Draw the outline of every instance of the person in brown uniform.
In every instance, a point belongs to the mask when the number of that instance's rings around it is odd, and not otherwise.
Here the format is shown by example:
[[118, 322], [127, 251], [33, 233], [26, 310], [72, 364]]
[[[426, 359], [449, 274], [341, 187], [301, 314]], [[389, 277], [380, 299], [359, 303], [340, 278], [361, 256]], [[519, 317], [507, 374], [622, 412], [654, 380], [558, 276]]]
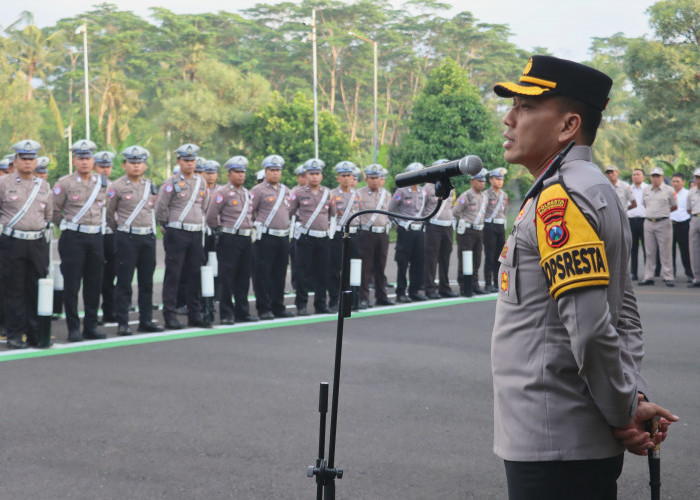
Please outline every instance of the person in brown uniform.
[[644, 280], [637, 283], [641, 286], [654, 285], [653, 279], [656, 262], [657, 247], [661, 264], [661, 276], [667, 286], [671, 287], [675, 286], [673, 274], [671, 253], [672, 245], [672, 225], [669, 217], [671, 212], [677, 208], [673, 188], [663, 183], [663, 169], [656, 167], [650, 172], [651, 185], [646, 187], [643, 193], [642, 202], [646, 210], [646, 218], [644, 222], [644, 241], [646, 257]]
[[490, 186], [484, 193], [487, 201], [483, 232], [485, 291], [491, 293], [498, 292], [498, 271], [499, 265], [498, 260], [505, 241], [505, 232], [506, 214], [509, 201], [507, 193], [503, 189], [504, 177], [507, 172], [505, 168], [496, 168], [488, 173]]
[[[58, 245], [61, 262], [61, 272], [64, 278], [64, 301], [69, 343], [86, 339], [103, 339], [107, 335], [97, 330], [97, 314], [103, 277], [104, 255], [104, 222], [103, 217], [107, 191], [107, 178], [96, 174], [93, 170], [94, 162], [93, 154], [97, 146], [92, 141], [80, 140], [72, 145], [73, 159], [76, 173], [61, 177], [53, 187], [54, 201], [53, 221], [58, 224], [62, 232]], [[80, 289], [81, 281], [85, 311], [82, 335], [78, 313], [78, 293]]]
[[484, 222], [487, 205], [487, 199], [482, 192], [486, 179], [486, 168], [470, 179], [471, 188], [460, 195], [453, 211], [453, 215], [457, 220], [458, 266], [458, 279], [461, 293], [465, 294], [465, 286], [463, 282], [462, 251], [472, 250], [473, 273], [472, 277], [473, 283], [473, 293], [482, 294], [487, 293], [479, 287], [478, 272], [481, 261]]
[[48, 174], [48, 167], [50, 163], [50, 158], [47, 156], [37, 157], [37, 163], [36, 167], [34, 171], [34, 175], [44, 180], [47, 180]]
[[269, 319], [295, 316], [293, 312], [286, 310], [284, 303], [284, 292], [287, 266], [289, 258], [290, 190], [280, 182], [284, 159], [278, 155], [270, 155], [263, 159], [262, 164], [265, 174], [265, 180], [253, 187], [250, 191], [253, 203], [253, 218], [257, 240], [254, 244], [255, 261], [256, 305], [260, 319]]
[[[103, 315], [101, 320], [98, 324], [112, 323], [117, 322], [114, 312], [114, 304], [116, 272], [116, 261], [117, 263], [115, 236], [113, 230], [107, 225], [104, 232], [104, 261], [102, 287], [102, 311]], [[112, 183], [110, 179], [113, 165], [114, 154], [108, 151], [100, 151], [94, 154], [95, 172], [99, 175], [104, 175], [108, 181], [108, 194]]]
[[134, 271], [137, 270], [139, 315], [138, 332], [160, 332], [164, 329], [153, 322], [152, 317], [153, 274], [156, 265], [154, 210], [157, 190], [152, 181], [143, 177], [147, 167], [146, 162], [150, 154], [145, 148], [135, 145], [127, 148], [121, 152], [123, 159], [122, 166], [126, 174], [112, 183], [108, 192], [107, 223], [114, 232], [117, 261], [117, 277], [114, 312], [118, 327], [117, 333], [123, 336], [132, 334], [132, 330], [128, 323], [128, 316], [132, 295], [132, 283]]
[[689, 288], [700, 288], [700, 190], [698, 186], [700, 186], [700, 168], [696, 168], [693, 173], [695, 182], [695, 185], [689, 189], [687, 199], [687, 210], [691, 217], [689, 232], [689, 248], [693, 278], [693, 282], [688, 285]]
[[[219, 270], [219, 277], [221, 281], [220, 312], [221, 324], [232, 325], [235, 321], [244, 322], [257, 321], [259, 318], [250, 314], [247, 295], [249, 290], [252, 262], [252, 200], [249, 192], [244, 186], [248, 160], [243, 156], [234, 156], [224, 164], [229, 181], [226, 185], [217, 188], [213, 194], [207, 212], [206, 224], [218, 233], [217, 251]], [[231, 293], [235, 301], [235, 306], [231, 299]]]
[[[397, 278], [396, 293], [398, 302], [424, 301], [428, 298], [419, 291], [423, 288], [424, 254], [424, 223], [397, 218], [393, 220], [397, 226], [397, 239], [395, 249], [395, 260], [397, 264]], [[426, 204], [426, 193], [423, 187], [418, 185], [413, 185], [396, 189], [388, 206], [388, 210], [405, 216], [420, 217]], [[422, 164], [415, 162], [410, 164], [405, 168], [405, 172], [414, 172], [424, 168]], [[406, 278], [407, 270], [410, 274], [410, 281], [407, 285]]]
[[164, 233], [163, 242], [165, 253], [165, 273], [163, 285], [163, 313], [166, 329], [179, 329], [184, 326], [176, 319], [176, 306], [179, 280], [181, 275], [185, 274], [184, 288], [188, 318], [188, 326], [209, 328], [211, 324], [201, 315], [201, 267], [204, 263], [203, 246], [202, 242], [204, 231], [203, 218], [209, 202], [203, 177], [195, 173], [198, 145], [186, 144], [176, 150], [177, 162], [181, 169], [180, 174], [171, 176], [162, 185], [159, 192], [155, 213]]
[[[292, 289], [297, 290], [298, 274], [298, 268], [296, 258], [296, 244], [297, 240], [291, 237], [290, 242], [290, 258], [291, 280]], [[290, 196], [296, 191], [305, 187], [308, 183], [307, 173], [304, 165], [302, 164], [297, 167], [294, 171], [298, 184], [292, 187]]]
[[[7, 348], [12, 349], [21, 349], [38, 345], [38, 323], [37, 310], [38, 280], [47, 276], [49, 262], [49, 249], [45, 233], [52, 219], [53, 209], [50, 187], [46, 181], [34, 176], [36, 164], [36, 151], [42, 147], [37, 141], [23, 140], [11, 147], [15, 152], [15, 173], [3, 176], [0, 182], [0, 225], [3, 229], [0, 238], [0, 251], [3, 255], [2, 278], [4, 285], [4, 298], [3, 302], [5, 323], [7, 330]], [[21, 338], [26, 334], [27, 342]]]
[[[384, 273], [388, 251], [389, 238], [388, 233], [388, 218], [385, 214], [372, 213], [359, 216], [360, 230], [360, 251], [362, 262], [362, 271], [359, 309], [365, 309], [373, 306], [368, 297], [370, 293], [369, 285], [373, 280], [375, 288], [375, 301], [377, 305], [394, 305], [395, 303], [388, 298], [386, 290], [386, 279]], [[382, 182], [383, 168], [380, 164], [372, 164], [363, 169], [367, 185], [357, 190], [360, 203], [360, 210], [377, 209], [387, 211], [391, 194], [381, 186]]]
[[290, 195], [290, 213], [296, 215], [297, 219], [294, 228], [294, 238], [296, 242], [296, 259], [299, 272], [295, 300], [298, 316], [307, 315], [308, 290], [314, 289], [314, 307], [316, 315], [331, 313], [326, 301], [327, 295], [330, 253], [330, 242], [328, 237], [330, 201], [330, 189], [321, 185], [324, 162], [317, 158], [308, 160], [304, 165], [307, 173], [307, 185], [298, 189]]

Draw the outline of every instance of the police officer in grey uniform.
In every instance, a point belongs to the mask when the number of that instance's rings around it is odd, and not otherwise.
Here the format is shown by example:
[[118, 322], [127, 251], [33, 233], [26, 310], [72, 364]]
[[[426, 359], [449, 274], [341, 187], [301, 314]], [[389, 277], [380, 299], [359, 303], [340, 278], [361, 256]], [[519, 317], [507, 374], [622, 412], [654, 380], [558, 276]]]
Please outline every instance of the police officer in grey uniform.
[[661, 265], [661, 276], [666, 286], [673, 287], [674, 283], [671, 252], [672, 248], [672, 225], [669, 217], [671, 212], [677, 208], [673, 188], [663, 183], [664, 175], [662, 168], [656, 167], [650, 172], [651, 184], [644, 189], [642, 201], [646, 211], [646, 218], [644, 224], [644, 243], [646, 254], [644, 281], [637, 282], [641, 286], [654, 285], [654, 270], [656, 266], [657, 248]]
[[[246, 171], [248, 160], [243, 156], [234, 156], [227, 161], [223, 167], [227, 169], [229, 183], [216, 189], [212, 196], [207, 212], [207, 224], [218, 233], [217, 251], [219, 271], [219, 278], [221, 282], [220, 309], [221, 324], [230, 325], [236, 321], [243, 322], [256, 321], [260, 318], [250, 314], [248, 295], [252, 264], [252, 244], [251, 237], [253, 228], [252, 217], [252, 199], [250, 193], [244, 186]], [[235, 301], [235, 306], [231, 299], [232, 293]]]
[[253, 203], [253, 218], [257, 240], [254, 244], [255, 262], [254, 276], [257, 312], [260, 319], [269, 319], [295, 316], [294, 312], [286, 310], [284, 303], [284, 292], [287, 266], [289, 258], [290, 210], [290, 190], [280, 182], [284, 159], [278, 155], [270, 155], [263, 159], [262, 163], [265, 179], [250, 190]]
[[[510, 499], [566, 498], [571, 499], [615, 499], [625, 449], [644, 455], [647, 449], [665, 438], [669, 422], [678, 419], [659, 406], [643, 401], [648, 389], [639, 371], [643, 348], [641, 325], [628, 272], [630, 236], [625, 214], [609, 182], [591, 160], [591, 147], [612, 82], [605, 74], [577, 63], [548, 56], [532, 56], [519, 83], [499, 82], [494, 89], [499, 96], [513, 98], [513, 104], [505, 118], [505, 160], [512, 164], [523, 164], [536, 179], [572, 139], [576, 142], [556, 174], [544, 181], [543, 189], [530, 198], [522, 209], [500, 257], [499, 288], [491, 351], [494, 392], [494, 452], [504, 459]], [[655, 440], [649, 439], [643, 421], [655, 415], [665, 416]]]
[[177, 289], [181, 274], [185, 273], [184, 287], [188, 318], [188, 325], [207, 328], [212, 324], [201, 315], [201, 276], [200, 269], [204, 262], [203, 248], [204, 216], [209, 202], [203, 177], [195, 173], [198, 146], [189, 143], [183, 145], [176, 150], [178, 164], [181, 170], [180, 174], [171, 176], [162, 185], [159, 192], [155, 213], [164, 233], [163, 242], [166, 255], [165, 260], [165, 275], [163, 285], [163, 313], [166, 329], [179, 329], [183, 327], [176, 317]]
[[487, 293], [479, 287], [478, 272], [480, 267], [483, 242], [483, 231], [487, 205], [487, 199], [483, 192], [487, 173], [486, 169], [482, 169], [477, 175], [472, 176], [470, 180], [471, 188], [460, 195], [453, 210], [453, 215], [457, 221], [458, 265], [458, 278], [461, 294], [465, 293], [464, 277], [462, 271], [462, 251], [472, 251], [473, 273], [472, 277], [473, 283], [473, 293], [478, 294]]
[[696, 168], [694, 172], [695, 186], [690, 189], [688, 193], [687, 204], [687, 210], [691, 217], [689, 232], [689, 248], [691, 260], [691, 267], [693, 275], [693, 282], [688, 285], [688, 287], [695, 288], [700, 288], [700, 187], [700, 168]]
[[8, 175], [9, 171], [9, 168], [10, 160], [6, 157], [0, 160], [0, 177], [5, 176], [3, 175]]
[[44, 180], [47, 180], [48, 174], [48, 167], [50, 163], [50, 158], [47, 156], [42, 156], [37, 158], [37, 163], [36, 167], [34, 171], [34, 175]]
[[[296, 246], [297, 240], [293, 238], [290, 241], [290, 258], [291, 280], [292, 289], [296, 290], [298, 281], [298, 267], [296, 257]], [[302, 164], [297, 167], [294, 172], [297, 180], [297, 185], [292, 187], [290, 196], [307, 185], [308, 181], [305, 165]]]
[[[116, 284], [116, 261], [117, 263], [115, 236], [112, 228], [107, 223], [104, 233], [104, 262], [102, 286], [102, 309], [103, 315], [101, 320], [98, 324], [111, 323], [118, 322], [114, 312], [114, 300]], [[104, 175], [108, 181], [108, 195], [110, 192], [109, 187], [112, 183], [110, 179], [113, 165], [114, 154], [108, 151], [100, 151], [94, 154], [95, 172], [99, 175]]]
[[[420, 292], [423, 285], [424, 257], [424, 226], [422, 222], [404, 220], [398, 218], [393, 221], [397, 224], [397, 239], [395, 249], [395, 260], [397, 264], [397, 278], [396, 293], [398, 302], [426, 301], [427, 297]], [[421, 217], [427, 201], [426, 192], [420, 184], [396, 189], [388, 206], [388, 210], [405, 216], [416, 217]], [[423, 165], [414, 161], [405, 168], [404, 172], [413, 172], [423, 169]], [[410, 282], [407, 287], [406, 274], [410, 268]]]
[[[61, 272], [64, 278], [64, 300], [69, 342], [76, 342], [85, 339], [103, 339], [107, 335], [97, 330], [97, 314], [102, 285], [104, 261], [104, 229], [105, 205], [107, 200], [108, 180], [105, 175], [99, 175], [93, 172], [95, 144], [88, 140], [79, 140], [72, 145], [73, 161], [75, 168], [75, 173], [63, 177], [53, 186], [54, 204], [53, 220], [62, 231], [58, 246], [61, 262]], [[80, 321], [78, 317], [78, 293], [82, 282], [85, 312], [82, 335], [80, 331]]]
[[[46, 232], [52, 219], [53, 209], [50, 187], [46, 181], [34, 176], [36, 164], [36, 153], [42, 146], [35, 140], [24, 140], [14, 144], [16, 172], [2, 177], [0, 181], [0, 226], [2, 230], [0, 237], [0, 252], [3, 257], [2, 273], [1, 278], [4, 284], [4, 293], [3, 302], [5, 323], [7, 330], [7, 348], [12, 349], [20, 349], [38, 345], [38, 325], [37, 308], [38, 280], [47, 276], [49, 253]], [[27, 336], [27, 341], [22, 340], [23, 335]]]
[[505, 242], [505, 230], [506, 214], [509, 201], [507, 193], [502, 189], [506, 172], [506, 168], [497, 168], [488, 172], [490, 187], [484, 192], [487, 202], [483, 233], [484, 259], [485, 291], [491, 293], [497, 292], [498, 258]]
[[[359, 309], [365, 309], [373, 306], [369, 299], [370, 282], [374, 282], [375, 296], [375, 304], [380, 305], [392, 305], [396, 303], [388, 298], [386, 290], [386, 280], [384, 272], [388, 253], [389, 235], [388, 237], [389, 221], [386, 215], [374, 213], [375, 214], [364, 214], [358, 217], [360, 226], [360, 251], [362, 262], [362, 271]], [[372, 164], [363, 169], [367, 185], [357, 190], [360, 204], [360, 210], [376, 209], [387, 210], [391, 195], [386, 189], [382, 187], [384, 170], [380, 164]]]
[[153, 322], [152, 315], [153, 275], [156, 263], [155, 208], [157, 189], [153, 181], [144, 178], [149, 152], [141, 146], [133, 145], [120, 152], [123, 158], [122, 166], [126, 174], [112, 183], [108, 192], [107, 222], [114, 232], [117, 261], [117, 277], [114, 312], [118, 327], [117, 334], [123, 336], [132, 334], [132, 330], [128, 323], [128, 315], [132, 297], [132, 282], [135, 270], [138, 278], [139, 332], [160, 332], [164, 329]]
[[307, 173], [307, 185], [296, 190], [290, 195], [290, 213], [297, 215], [293, 235], [297, 245], [296, 259], [299, 272], [297, 285], [295, 302], [298, 316], [307, 315], [308, 290], [314, 289], [314, 307], [316, 315], [332, 313], [327, 304], [327, 296], [330, 255], [330, 242], [328, 236], [331, 200], [329, 188], [321, 185], [324, 162], [314, 157], [303, 164]]

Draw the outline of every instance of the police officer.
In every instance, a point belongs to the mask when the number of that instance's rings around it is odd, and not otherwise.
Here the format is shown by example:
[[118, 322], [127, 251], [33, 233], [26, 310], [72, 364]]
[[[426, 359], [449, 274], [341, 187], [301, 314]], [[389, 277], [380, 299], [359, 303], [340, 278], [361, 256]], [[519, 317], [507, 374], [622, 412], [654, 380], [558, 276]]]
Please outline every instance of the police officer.
[[7, 161], [7, 173], [9, 174], [14, 173], [15, 169], [14, 162], [15, 156], [14, 154], [10, 154], [5, 156], [5, 158]]
[[623, 208], [628, 209], [634, 209], [637, 205], [636, 200], [629, 184], [619, 178], [619, 169], [614, 165], [609, 165], [605, 167], [605, 174], [614, 188], [621, 202]]
[[284, 159], [278, 155], [271, 155], [263, 158], [262, 165], [265, 179], [250, 190], [253, 203], [253, 218], [257, 241], [254, 244], [255, 261], [256, 307], [260, 319], [269, 319], [295, 316], [294, 311], [287, 311], [284, 302], [284, 293], [287, 265], [289, 257], [290, 211], [290, 190], [280, 182]]
[[181, 172], [168, 178], [161, 186], [156, 206], [156, 218], [161, 225], [164, 233], [163, 243], [166, 255], [165, 260], [165, 275], [163, 285], [163, 313], [166, 329], [179, 329], [183, 327], [176, 317], [177, 289], [181, 274], [185, 274], [184, 288], [188, 318], [188, 325], [207, 328], [212, 325], [201, 315], [201, 274], [200, 269], [204, 262], [202, 238], [204, 229], [203, 218], [209, 202], [203, 177], [194, 173], [199, 146], [189, 143], [181, 146], [175, 151]]
[[[104, 261], [104, 211], [108, 186], [108, 178], [93, 172], [95, 144], [88, 140], [79, 140], [72, 145], [73, 161], [75, 168], [75, 173], [63, 177], [53, 186], [54, 202], [53, 222], [58, 224], [62, 232], [58, 245], [61, 262], [61, 270], [64, 280], [64, 301], [69, 343], [86, 339], [103, 339], [107, 335], [97, 330], [97, 314], [102, 285]], [[85, 312], [82, 335], [80, 331], [80, 321], [78, 317], [78, 293], [82, 282]]]
[[[388, 228], [389, 221], [387, 215], [375, 213], [373, 214], [363, 214], [358, 217], [360, 226], [360, 251], [362, 262], [362, 271], [359, 309], [366, 309], [373, 306], [369, 299], [370, 282], [374, 282], [375, 294], [375, 304], [380, 305], [392, 305], [396, 303], [388, 298], [386, 290], [386, 279], [384, 274], [389, 244]], [[382, 187], [384, 170], [380, 164], [372, 164], [363, 169], [367, 185], [357, 190], [360, 204], [360, 210], [377, 209], [386, 211], [391, 197], [390, 193]]]
[[656, 167], [650, 172], [651, 184], [644, 189], [642, 200], [646, 213], [646, 218], [644, 224], [644, 244], [646, 255], [644, 281], [637, 282], [641, 286], [654, 285], [654, 270], [656, 266], [657, 248], [661, 265], [661, 275], [667, 287], [675, 286], [673, 275], [671, 251], [672, 247], [672, 225], [669, 217], [671, 212], [677, 208], [673, 189], [664, 183], [664, 174], [662, 168]]
[[[335, 165], [336, 179], [339, 185], [331, 191], [331, 205], [330, 210], [331, 220], [329, 232], [330, 248], [329, 308], [333, 313], [338, 311], [340, 287], [343, 243], [343, 229], [350, 217], [359, 210], [359, 198], [355, 188], [355, 181], [354, 174], [357, 168], [354, 163], [347, 161], [342, 161]], [[359, 220], [353, 219], [349, 228], [350, 240], [349, 244], [350, 250], [350, 259], [360, 259], [359, 244]], [[356, 287], [353, 291], [353, 308], [357, 309], [359, 305], [359, 291]]]
[[[102, 286], [102, 309], [103, 315], [101, 321], [97, 324], [113, 323], [118, 321], [114, 313], [114, 304], [116, 272], [116, 249], [115, 236], [112, 228], [107, 223], [104, 233], [104, 262]], [[99, 175], [104, 175], [108, 181], [108, 195], [110, 192], [109, 187], [112, 183], [110, 179], [112, 173], [114, 154], [108, 151], [100, 151], [94, 154], [95, 172]]]
[[154, 211], [157, 190], [152, 181], [143, 177], [146, 169], [149, 152], [143, 147], [136, 145], [127, 148], [121, 152], [123, 159], [122, 166], [126, 174], [112, 183], [108, 192], [107, 222], [114, 232], [117, 260], [117, 277], [114, 312], [118, 327], [117, 333], [123, 336], [133, 334], [132, 330], [128, 323], [128, 316], [132, 295], [132, 282], [135, 269], [138, 277], [139, 332], [160, 332], [164, 329], [152, 321], [152, 313], [153, 275], [156, 262]]
[[693, 282], [687, 287], [695, 288], [700, 286], [700, 187], [700, 168], [696, 168], [694, 172], [695, 186], [690, 189], [688, 193], [687, 204], [687, 210], [691, 217], [689, 232], [689, 248], [690, 252], [693, 277]]
[[8, 175], [9, 171], [9, 168], [10, 160], [6, 157], [0, 160], [0, 177], [5, 176], [3, 175]]
[[672, 250], [673, 274], [676, 275], [676, 247], [678, 247], [687, 282], [692, 284], [693, 278], [689, 248], [689, 239], [690, 217], [687, 210], [687, 200], [689, 191], [684, 187], [685, 178], [682, 172], [676, 172], [672, 175], [671, 182], [674, 193], [677, 209], [671, 212], [670, 217], [672, 224]]
[[[434, 299], [455, 297], [459, 295], [454, 293], [449, 284], [449, 276], [448, 272], [450, 257], [453, 246], [452, 206], [455, 196], [453, 189], [448, 198], [444, 200], [438, 213], [426, 223], [426, 229], [424, 251], [424, 286], [427, 298]], [[426, 203], [422, 214], [425, 218], [434, 211], [439, 199], [435, 193], [435, 187], [434, 183], [427, 183], [424, 188], [426, 195]], [[437, 165], [447, 162], [447, 159], [440, 159], [432, 164]], [[435, 278], [439, 268], [438, 285], [435, 284]]]
[[37, 165], [34, 172], [34, 175], [44, 180], [47, 180], [48, 174], [48, 167], [50, 163], [50, 158], [47, 156], [42, 156], [37, 158]]
[[502, 189], [506, 168], [497, 168], [487, 173], [490, 186], [484, 193], [487, 201], [487, 205], [484, 222], [483, 239], [485, 262], [484, 270], [485, 280], [485, 291], [491, 293], [497, 292], [498, 258], [505, 242], [505, 229], [506, 215], [509, 201], [507, 193]]
[[308, 183], [290, 194], [290, 213], [295, 214], [294, 238], [297, 242], [296, 262], [299, 272], [296, 293], [295, 304], [297, 308], [297, 315], [302, 316], [307, 315], [308, 290], [314, 289], [314, 307], [316, 315], [331, 313], [326, 301], [327, 295], [330, 254], [330, 243], [328, 235], [330, 212], [330, 189], [321, 185], [324, 161], [314, 158], [305, 162]]
[[[252, 199], [249, 191], [244, 186], [248, 159], [243, 156], [234, 156], [224, 164], [229, 181], [226, 185], [217, 188], [213, 194], [207, 212], [207, 225], [219, 233], [217, 249], [219, 276], [221, 282], [220, 309], [221, 324], [232, 325], [235, 321], [244, 322], [256, 321], [260, 318], [250, 314], [248, 296], [252, 264]], [[231, 300], [231, 294], [233, 294], [235, 305]]]
[[[292, 289], [297, 290], [298, 274], [299, 274], [296, 257], [296, 244], [297, 240], [294, 238], [290, 238], [290, 257], [291, 279]], [[295, 192], [305, 187], [308, 182], [306, 169], [304, 165], [302, 164], [294, 170], [298, 184], [292, 187], [290, 196], [294, 195]], [[294, 215], [292, 215], [292, 223], [296, 220]]]
[[635, 199], [635, 206], [628, 209], [628, 218], [632, 237], [631, 256], [631, 279], [635, 282], [638, 278], [638, 259], [640, 243], [641, 243], [642, 253], [643, 258], [645, 261], [644, 236], [644, 223], [646, 212], [642, 202], [643, 192], [648, 185], [644, 180], [646, 175], [641, 168], [637, 168], [632, 171], [632, 184], [630, 187], [632, 194]]
[[559, 171], [544, 181], [543, 189], [530, 198], [522, 209], [500, 257], [499, 288], [491, 351], [494, 392], [494, 452], [504, 459], [510, 499], [566, 498], [571, 499], [614, 499], [625, 448], [640, 455], [655, 444], [645, 430], [644, 420], [659, 414], [666, 418], [655, 442], [663, 441], [669, 421], [678, 419], [665, 410], [642, 399], [647, 390], [638, 365], [643, 355], [642, 331], [628, 272], [629, 235], [625, 214], [609, 182], [591, 160], [591, 148], [612, 81], [603, 73], [578, 63], [547, 56], [532, 56], [519, 83], [499, 82], [494, 89], [499, 96], [514, 99], [505, 119], [505, 161], [524, 165], [536, 179], [572, 139], [576, 145], [565, 157]]
[[471, 188], [460, 195], [452, 214], [457, 220], [458, 265], [458, 277], [461, 293], [465, 293], [464, 277], [462, 273], [462, 251], [472, 251], [473, 273], [472, 277], [473, 283], [473, 294], [482, 294], [487, 293], [479, 287], [478, 272], [481, 262], [484, 223], [488, 201], [483, 192], [486, 179], [486, 169], [482, 169], [478, 174], [471, 177], [470, 182]]
[[211, 194], [217, 187], [218, 174], [218, 170], [221, 166], [220, 163], [214, 160], [207, 160], [204, 165], [204, 169], [203, 174], [206, 184], [207, 189]]
[[[395, 260], [397, 264], [397, 278], [396, 293], [398, 302], [424, 301], [428, 298], [419, 291], [423, 287], [424, 255], [424, 226], [422, 222], [410, 221], [397, 218], [393, 221], [397, 224], [397, 238], [395, 250]], [[426, 193], [423, 187], [418, 185], [413, 185], [396, 189], [388, 206], [388, 210], [403, 215], [413, 217], [421, 217], [426, 204]], [[410, 164], [405, 168], [404, 172], [414, 172], [424, 168], [422, 164], [415, 162]], [[410, 267], [410, 282], [407, 286], [406, 275]]]
[[[16, 172], [5, 176], [0, 180], [0, 225], [3, 229], [0, 238], [0, 252], [3, 256], [2, 279], [4, 286], [3, 302], [5, 323], [7, 330], [7, 348], [12, 349], [20, 349], [38, 345], [38, 325], [37, 308], [38, 280], [46, 277], [49, 263], [49, 249], [46, 236], [53, 212], [50, 188], [46, 181], [34, 176], [36, 164], [36, 153], [42, 146], [35, 140], [22, 140], [11, 147], [15, 152]], [[27, 341], [22, 340], [26, 333]]]

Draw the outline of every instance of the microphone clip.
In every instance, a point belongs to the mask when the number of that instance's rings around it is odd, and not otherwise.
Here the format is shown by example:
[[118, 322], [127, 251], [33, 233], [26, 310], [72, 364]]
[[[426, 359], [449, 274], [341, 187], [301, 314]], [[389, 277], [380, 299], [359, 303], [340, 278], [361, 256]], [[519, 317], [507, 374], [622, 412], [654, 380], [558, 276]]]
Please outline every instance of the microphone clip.
[[454, 188], [452, 184], [449, 176], [444, 176], [434, 183], [435, 187], [435, 195], [442, 200], [446, 200]]

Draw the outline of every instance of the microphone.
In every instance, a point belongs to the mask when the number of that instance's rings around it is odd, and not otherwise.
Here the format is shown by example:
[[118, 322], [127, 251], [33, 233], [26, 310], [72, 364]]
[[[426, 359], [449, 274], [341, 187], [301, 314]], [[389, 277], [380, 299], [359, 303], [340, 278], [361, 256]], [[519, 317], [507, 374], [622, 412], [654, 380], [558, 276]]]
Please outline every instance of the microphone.
[[417, 171], [402, 173], [395, 177], [395, 183], [397, 187], [403, 187], [425, 183], [435, 183], [450, 177], [461, 175], [476, 175], [482, 170], [483, 166], [481, 158], [475, 155], [469, 155], [461, 159], [447, 162], [425, 168]]

